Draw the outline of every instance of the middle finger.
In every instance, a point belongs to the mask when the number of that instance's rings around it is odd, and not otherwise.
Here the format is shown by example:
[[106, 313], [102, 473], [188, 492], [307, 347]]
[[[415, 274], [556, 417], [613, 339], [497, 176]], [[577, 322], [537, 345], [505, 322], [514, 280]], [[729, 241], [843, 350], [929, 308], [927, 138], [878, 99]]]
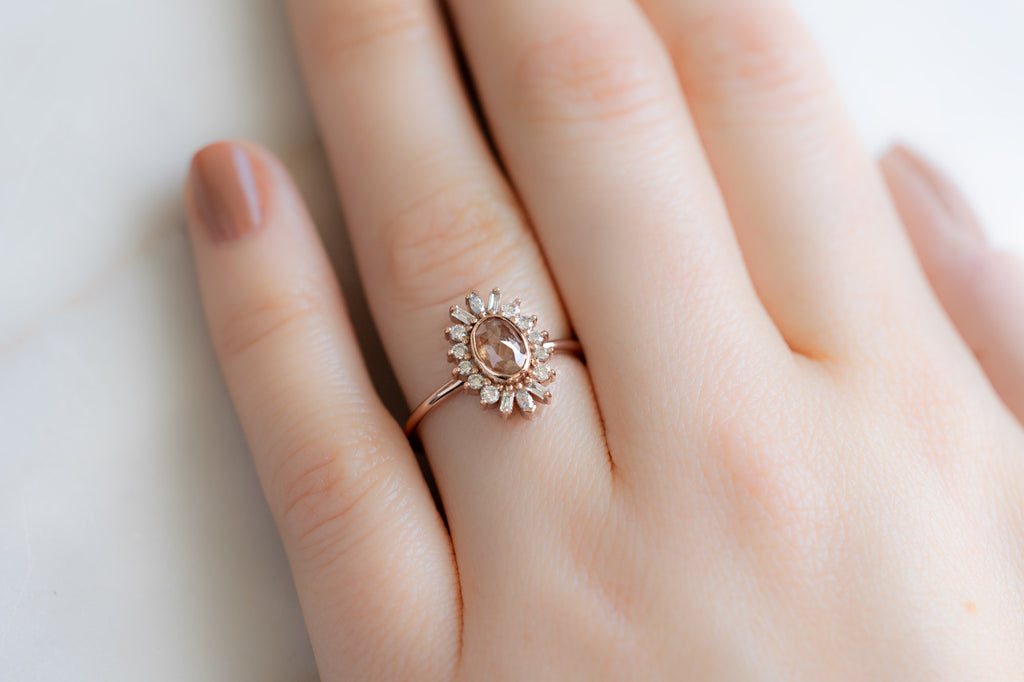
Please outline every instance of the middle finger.
[[[451, 0], [454, 16], [503, 158], [530, 214], [588, 359], [591, 375], [605, 419], [608, 441], [617, 465], [661, 471], [670, 462], [648, 457], [625, 461], [631, 445], [648, 436], [647, 444], [699, 442], [704, 435], [681, 425], [698, 423], [709, 394], [734, 397], [750, 390], [749, 362], [779, 369], [793, 357], [756, 296], [665, 49], [639, 9], [629, 0]], [[664, 433], [664, 422], [679, 425], [677, 440]], [[657, 409], [649, 409], [651, 396], [663, 402]]]

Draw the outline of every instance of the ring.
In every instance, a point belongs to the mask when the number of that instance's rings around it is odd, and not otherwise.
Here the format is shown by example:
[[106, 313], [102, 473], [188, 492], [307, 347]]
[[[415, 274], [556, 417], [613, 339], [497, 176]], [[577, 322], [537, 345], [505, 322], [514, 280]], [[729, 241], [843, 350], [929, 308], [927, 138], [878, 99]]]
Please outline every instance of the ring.
[[410, 436], [430, 411], [461, 388], [478, 392], [481, 405], [488, 407], [497, 406], [501, 415], [508, 418], [517, 408], [522, 415], [532, 418], [539, 403], [546, 404], [551, 401], [551, 394], [547, 387], [555, 378], [555, 370], [547, 364], [552, 355], [558, 352], [571, 352], [582, 358], [582, 346], [575, 340], [549, 340], [549, 333], [537, 327], [537, 317], [521, 313], [521, 301], [517, 298], [511, 303], [501, 304], [501, 291], [495, 287], [490, 293], [486, 303], [475, 290], [466, 296], [466, 309], [454, 304], [449, 312], [456, 324], [444, 331], [451, 345], [447, 358], [456, 365], [452, 372], [454, 378], [435, 391], [412, 412], [404, 427], [405, 436]]

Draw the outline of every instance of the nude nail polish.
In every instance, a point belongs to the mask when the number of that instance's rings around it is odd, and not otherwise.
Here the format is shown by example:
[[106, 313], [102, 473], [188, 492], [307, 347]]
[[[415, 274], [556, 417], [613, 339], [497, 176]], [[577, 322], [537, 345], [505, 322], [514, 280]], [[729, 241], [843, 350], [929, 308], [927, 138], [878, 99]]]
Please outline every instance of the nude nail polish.
[[216, 243], [225, 243], [241, 238], [252, 231], [262, 223], [264, 204], [260, 187], [258, 161], [252, 158], [240, 145], [229, 142], [222, 142], [205, 147], [194, 156], [190, 171], [190, 183], [199, 221], [211, 239]]

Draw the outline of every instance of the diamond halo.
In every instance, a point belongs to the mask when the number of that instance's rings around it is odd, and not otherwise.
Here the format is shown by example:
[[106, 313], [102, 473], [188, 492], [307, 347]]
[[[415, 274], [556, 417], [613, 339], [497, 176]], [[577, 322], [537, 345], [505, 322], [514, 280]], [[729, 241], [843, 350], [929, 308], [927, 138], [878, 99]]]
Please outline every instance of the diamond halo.
[[454, 363], [453, 376], [464, 381], [465, 390], [477, 392], [483, 407], [496, 407], [506, 418], [516, 410], [528, 417], [535, 415], [538, 404], [547, 404], [552, 398], [546, 386], [555, 379], [555, 371], [547, 363], [555, 349], [547, 331], [539, 329], [537, 317], [521, 313], [521, 302], [517, 299], [510, 303], [501, 304], [501, 291], [495, 287], [485, 299], [475, 290], [466, 295], [466, 306], [453, 305], [449, 313], [456, 324], [445, 330], [445, 336], [451, 345], [448, 352], [449, 361]]

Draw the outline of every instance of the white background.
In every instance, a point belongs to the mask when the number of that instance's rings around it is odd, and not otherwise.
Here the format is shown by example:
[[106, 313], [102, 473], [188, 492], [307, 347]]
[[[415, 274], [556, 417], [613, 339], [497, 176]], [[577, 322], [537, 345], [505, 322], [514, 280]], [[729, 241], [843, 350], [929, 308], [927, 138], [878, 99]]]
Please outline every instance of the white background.
[[[277, 151], [297, 175], [338, 265], [351, 272], [338, 212], [289, 48], [282, 10], [265, 0], [176, 0], [172, 2], [39, 0], [6, 4], [0, 24], [0, 530], [0, 680], [245, 680], [249, 682], [316, 679], [315, 670], [284, 559], [205, 335], [179, 205], [180, 187], [191, 150], [226, 135], [255, 138]], [[970, 194], [996, 243], [1023, 251], [1024, 67], [1024, 4], [1014, 0], [802, 0], [797, 3], [830, 60], [866, 142], [877, 153], [894, 139], [908, 140], [939, 160]], [[350, 275], [342, 275], [358, 319], [366, 315]]]

